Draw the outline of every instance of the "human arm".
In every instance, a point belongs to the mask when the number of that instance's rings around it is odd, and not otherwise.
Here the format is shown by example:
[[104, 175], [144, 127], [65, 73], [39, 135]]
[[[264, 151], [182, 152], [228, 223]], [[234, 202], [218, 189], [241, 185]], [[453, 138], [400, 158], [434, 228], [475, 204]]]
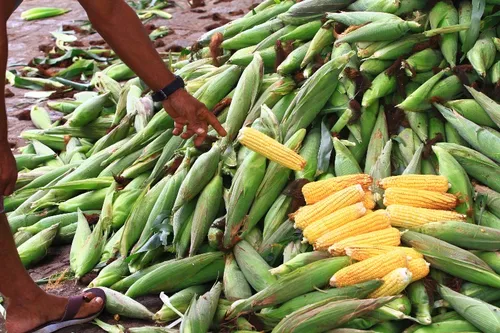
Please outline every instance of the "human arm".
[[[174, 75], [168, 70], [158, 53], [154, 48], [141, 22], [134, 11], [128, 6], [124, 0], [78, 0], [84, 8], [93, 26], [113, 49], [123, 62], [129, 66], [153, 91], [161, 90], [175, 79]], [[201, 103], [183, 89], [176, 92], [163, 102], [164, 108], [175, 121], [174, 135], [181, 134], [185, 125], [188, 129], [182, 135], [183, 139], [198, 135], [194, 143], [198, 145], [202, 143], [206, 136], [209, 125], [213, 126], [220, 135], [224, 136], [226, 132], [212, 113]]]

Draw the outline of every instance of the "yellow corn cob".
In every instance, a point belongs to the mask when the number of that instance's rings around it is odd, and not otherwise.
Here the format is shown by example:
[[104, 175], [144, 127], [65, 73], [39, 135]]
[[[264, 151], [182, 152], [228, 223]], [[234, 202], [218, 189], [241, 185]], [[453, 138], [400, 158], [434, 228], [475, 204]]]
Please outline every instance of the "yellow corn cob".
[[333, 255], [342, 255], [345, 253], [345, 249], [349, 247], [365, 245], [374, 245], [397, 246], [400, 244], [400, 233], [398, 229], [394, 228], [388, 228], [380, 230], [371, 232], [347, 238], [334, 244], [327, 249]]
[[374, 199], [373, 193], [370, 191], [366, 191], [364, 196], [363, 201], [364, 206], [368, 209], [372, 209], [375, 208], [376, 203]]
[[450, 221], [465, 221], [466, 216], [453, 211], [439, 210], [399, 205], [391, 205], [386, 208], [389, 215], [391, 225], [396, 227], [412, 229], [410, 228], [416, 228], [431, 222]]
[[309, 243], [312, 244], [319, 238], [332, 230], [343, 227], [350, 222], [355, 220], [364, 215], [367, 211], [362, 202], [359, 203], [340, 209], [332, 213], [309, 225], [304, 229], [303, 234]]
[[361, 245], [359, 246], [355, 246], [349, 247], [345, 249], [346, 254], [354, 260], [358, 261], [362, 261], [372, 257], [390, 252], [394, 250], [398, 249], [405, 252], [407, 256], [413, 259], [422, 259], [423, 255], [412, 248], [408, 247], [387, 246], [375, 245], [371, 246], [367, 245]]
[[384, 189], [392, 188], [393, 187], [402, 188], [419, 189], [445, 193], [448, 191], [449, 187], [448, 179], [444, 176], [432, 175], [402, 175], [389, 177], [383, 179], [378, 182], [378, 186]]
[[455, 195], [448, 193], [442, 193], [433, 191], [404, 188], [389, 188], [385, 191], [383, 204], [387, 206], [396, 204], [423, 208], [451, 210], [455, 208], [457, 204], [457, 198]]
[[364, 196], [364, 192], [362, 186], [358, 184], [359, 185], [354, 185], [334, 193], [322, 200], [312, 205], [302, 207], [295, 213], [289, 216], [294, 219], [296, 228], [305, 229], [310, 224], [340, 209], [361, 201]]
[[241, 130], [238, 138], [240, 143], [250, 149], [281, 165], [296, 171], [303, 170], [307, 162], [304, 158], [289, 148], [283, 145], [277, 141], [253, 128], [247, 127]]
[[366, 191], [373, 182], [372, 176], [365, 174], [354, 174], [352, 175], [347, 175], [309, 183], [303, 186], [302, 190], [306, 203], [310, 205], [320, 201], [332, 194], [353, 185], [358, 184], [362, 185]]
[[330, 285], [336, 287], [341, 287], [355, 284], [370, 280], [382, 278], [397, 268], [404, 268], [407, 264], [407, 255], [402, 251], [396, 250], [385, 254], [376, 256], [366, 260], [346, 267], [336, 272], [330, 280]]
[[382, 279], [384, 284], [369, 295], [370, 298], [375, 298], [387, 296], [391, 296], [396, 295], [400, 293], [409, 285], [412, 280], [412, 275], [411, 271], [407, 268], [397, 268], [386, 275]]
[[430, 270], [430, 264], [427, 262], [422, 258], [411, 258], [413, 259], [409, 260], [407, 266], [410, 271], [412, 274], [412, 282], [415, 281], [419, 280], [425, 277], [429, 274]]
[[385, 210], [378, 210], [373, 213], [364, 216], [328, 232], [317, 239], [314, 245], [315, 250], [323, 251], [328, 249], [329, 246], [345, 239], [351, 237], [366, 233], [385, 229], [390, 227], [389, 218]]

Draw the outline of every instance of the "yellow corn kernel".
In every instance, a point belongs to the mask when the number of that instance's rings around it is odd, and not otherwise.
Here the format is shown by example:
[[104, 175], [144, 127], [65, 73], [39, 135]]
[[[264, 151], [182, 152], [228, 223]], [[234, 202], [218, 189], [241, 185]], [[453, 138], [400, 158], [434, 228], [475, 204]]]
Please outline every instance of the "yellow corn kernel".
[[312, 223], [340, 209], [361, 201], [364, 196], [364, 192], [362, 186], [358, 184], [359, 185], [354, 185], [334, 193], [322, 200], [312, 205], [301, 207], [296, 213], [289, 215], [295, 221], [295, 227], [303, 230]]
[[291, 149], [283, 145], [277, 141], [253, 128], [246, 127], [241, 130], [240, 131], [238, 139], [240, 143], [255, 152], [264, 156], [270, 160], [290, 169], [298, 171], [303, 170], [307, 162], [304, 158]]
[[398, 229], [394, 228], [388, 228], [380, 230], [371, 232], [347, 238], [332, 245], [327, 250], [333, 255], [341, 255], [345, 254], [345, 249], [349, 247], [365, 245], [375, 245], [396, 246], [400, 245], [400, 233]]
[[353, 185], [360, 184], [366, 191], [373, 182], [372, 176], [365, 174], [354, 174], [352, 175], [347, 175], [309, 183], [303, 186], [302, 190], [306, 203], [310, 205], [320, 201], [334, 193]]
[[345, 225], [341, 226], [326, 233], [317, 239], [314, 245], [315, 250], [321, 250], [319, 251], [327, 250], [330, 246], [347, 238], [363, 234], [388, 228], [390, 227], [389, 218], [385, 210], [378, 210], [374, 212], [366, 215], [351, 222], [345, 223]]
[[328, 215], [313, 223], [307, 226], [303, 231], [303, 235], [307, 240], [312, 245], [317, 239], [331, 231], [344, 226], [350, 222], [353, 221], [362, 216], [366, 213], [366, 209], [363, 204], [364, 203], [359, 202], [359, 203], [340, 209], [333, 213]]
[[407, 257], [405, 253], [398, 250], [396, 250], [389, 253], [373, 257], [364, 261], [348, 266], [336, 272], [330, 280], [330, 286], [339, 287], [347, 286], [375, 279], [380, 279], [382, 278], [397, 268], [403, 268], [407, 266]]
[[391, 187], [404, 188], [417, 189], [426, 190], [444, 193], [448, 191], [449, 187], [448, 179], [446, 177], [437, 175], [402, 175], [396, 176], [388, 177], [378, 181], [378, 186], [384, 189], [393, 188]]
[[429, 274], [430, 270], [430, 264], [427, 262], [422, 258], [411, 258], [413, 259], [409, 260], [407, 266], [410, 271], [412, 274], [412, 282], [415, 281], [419, 280], [425, 277]]
[[369, 295], [370, 298], [375, 298], [387, 296], [391, 296], [396, 295], [400, 293], [409, 285], [412, 280], [412, 275], [411, 271], [407, 268], [397, 268], [386, 275], [382, 278], [383, 284]]
[[346, 254], [354, 260], [358, 261], [362, 261], [378, 255], [384, 254], [392, 251], [398, 249], [405, 252], [408, 257], [414, 259], [422, 259], [423, 255], [412, 248], [408, 247], [387, 246], [375, 245], [361, 245], [359, 246], [355, 246], [349, 247], [345, 249]]
[[386, 208], [389, 215], [391, 225], [396, 227], [412, 229], [412, 228], [416, 228], [431, 222], [450, 221], [466, 221], [466, 216], [453, 211], [428, 209], [426, 208], [418, 208], [409, 206], [397, 205], [391, 205]]
[[448, 193], [442, 193], [433, 191], [402, 188], [388, 188], [385, 192], [383, 202], [385, 206], [394, 205], [394, 204], [410, 206], [422, 208], [436, 209], [451, 210], [455, 208], [457, 204], [457, 198], [455, 195]]
[[364, 196], [363, 201], [364, 206], [368, 209], [374, 209], [376, 204], [373, 193], [370, 191], [366, 191]]

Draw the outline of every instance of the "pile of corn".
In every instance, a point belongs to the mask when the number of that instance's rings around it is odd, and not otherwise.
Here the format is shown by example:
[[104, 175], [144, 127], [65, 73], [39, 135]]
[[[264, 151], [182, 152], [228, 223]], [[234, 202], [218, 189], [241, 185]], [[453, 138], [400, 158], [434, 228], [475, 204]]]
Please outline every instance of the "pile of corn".
[[[209, 138], [201, 147], [172, 134], [173, 121], [151, 98], [148, 89], [135, 77], [121, 85], [110, 70], [94, 74], [95, 92], [78, 94], [75, 99], [47, 103], [50, 108], [67, 114], [54, 124], [43, 106], [34, 107], [30, 115], [39, 129], [22, 133], [28, 144], [16, 158], [20, 176], [16, 192], [5, 203], [11, 228], [24, 264], [30, 266], [43, 258], [51, 245], [71, 243], [70, 265], [76, 279], [98, 270], [91, 286], [104, 286], [109, 298], [108, 312], [122, 316], [153, 320], [168, 327], [144, 327], [129, 332], [173, 332], [180, 323], [180, 332], [246, 332], [250, 331], [295, 332], [500, 332], [500, 194], [500, 51], [500, 22], [495, 1], [428, 2], [421, 0], [307, 0], [299, 2], [266, 0], [245, 16], [204, 35], [186, 59], [171, 59], [170, 67], [187, 81], [187, 89], [217, 115], [229, 135], [220, 139], [212, 129]], [[154, 314], [132, 299], [146, 294], [159, 294], [165, 306]], [[96, 322], [108, 332], [125, 332], [124, 326]]]

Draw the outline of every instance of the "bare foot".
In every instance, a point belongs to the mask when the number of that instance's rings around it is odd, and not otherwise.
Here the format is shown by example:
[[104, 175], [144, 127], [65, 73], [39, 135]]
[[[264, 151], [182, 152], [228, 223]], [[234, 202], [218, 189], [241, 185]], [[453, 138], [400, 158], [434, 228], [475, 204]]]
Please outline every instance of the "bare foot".
[[[24, 333], [32, 330], [50, 322], [62, 320], [68, 303], [68, 298], [54, 296], [44, 292], [39, 295], [33, 296], [19, 300], [12, 299], [8, 300], [6, 327], [8, 333]], [[96, 297], [91, 293], [84, 293], [85, 297], [87, 301], [83, 303], [75, 318], [84, 318], [99, 312], [103, 306], [103, 301], [100, 297]]]

